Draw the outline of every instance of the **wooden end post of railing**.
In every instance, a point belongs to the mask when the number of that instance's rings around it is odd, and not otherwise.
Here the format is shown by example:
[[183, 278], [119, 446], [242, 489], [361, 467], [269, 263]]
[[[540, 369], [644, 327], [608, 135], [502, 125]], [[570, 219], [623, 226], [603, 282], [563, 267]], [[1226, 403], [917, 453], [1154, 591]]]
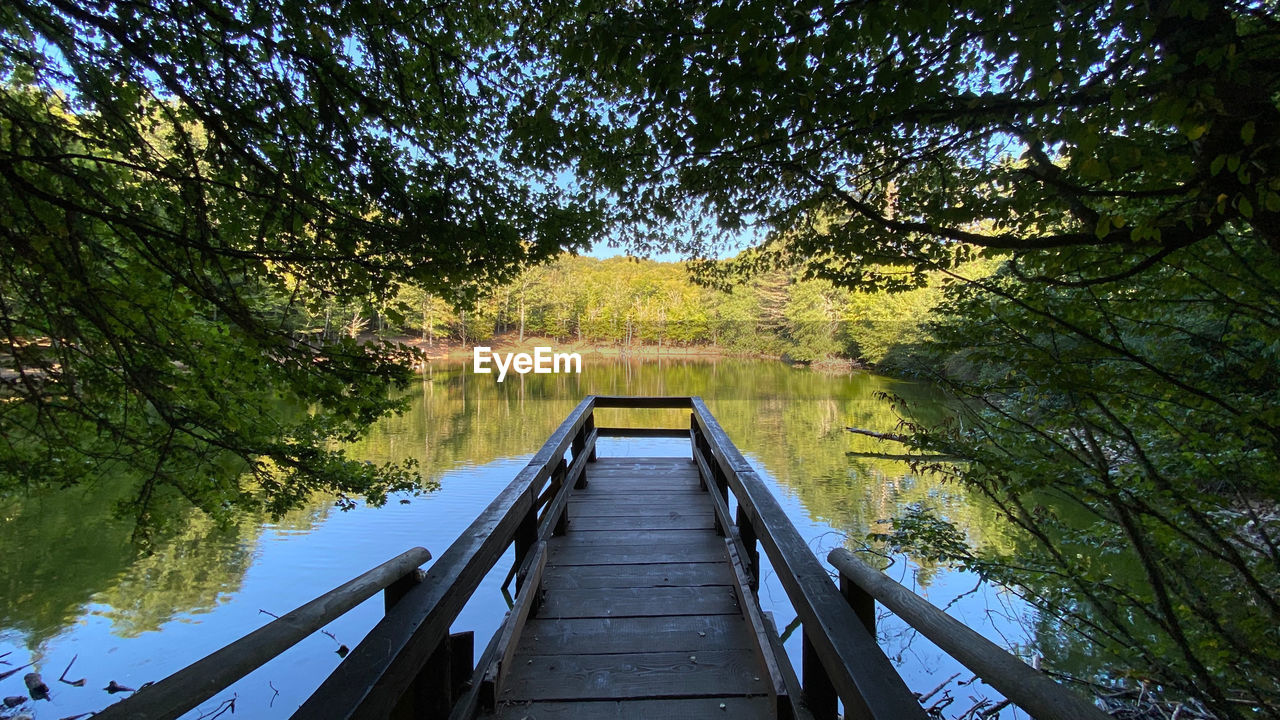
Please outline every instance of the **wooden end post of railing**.
[[384, 602], [384, 612], [389, 612], [408, 592], [425, 578], [425, 572], [420, 568], [415, 568], [394, 581], [383, 590]]
[[[551, 487], [554, 491], [547, 505], [554, 511], [554, 501], [564, 488], [569, 466], [563, 458], [552, 473]], [[568, 508], [566, 504], [564, 509], [560, 509], [552, 529], [553, 535], [562, 535], [567, 531], [568, 517]]]
[[[588, 436], [597, 429], [594, 416], [594, 411], [586, 419], [582, 431], [583, 438]], [[588, 451], [588, 462], [594, 462], [598, 459], [596, 449], [593, 443]], [[579, 489], [585, 487], [585, 473], [579, 478]]]
[[833, 720], [837, 717], [838, 707], [838, 695], [833, 682], [823, 663], [821, 655], [813, 641], [810, 628], [802, 625], [801, 678], [806, 706], [816, 720]]
[[[703, 458], [708, 454], [704, 448], [705, 442], [699, 427], [696, 414], [690, 413], [690, 429], [691, 455], [697, 464], [699, 457], [699, 452], [703, 453]], [[707, 478], [701, 467], [699, 469], [699, 489], [705, 491], [707, 488]]]
[[843, 574], [839, 575], [839, 586], [841, 594], [853, 609], [856, 615], [863, 626], [873, 638], [876, 634], [875, 600], [872, 596]]
[[447, 718], [455, 701], [462, 694], [464, 683], [470, 679], [474, 671], [472, 664], [474, 641], [473, 633], [468, 631], [446, 635], [432, 652], [409, 688], [400, 698], [395, 708], [389, 715], [390, 720], [434, 720]]
[[413, 548], [293, 610], [166, 678], [105, 709], [95, 716], [109, 720], [125, 718], [175, 718], [192, 709], [374, 595], [383, 590], [389, 591], [387, 601], [417, 582], [421, 565], [432, 557], [423, 547]]
[[993, 643], [843, 548], [836, 548], [829, 553], [828, 560], [839, 572], [843, 580], [855, 585], [870, 598], [884, 606], [1037, 720], [1109, 720], [1109, 716], [1089, 701], [1053, 681], [1018, 658]]
[[[593, 462], [597, 459], [596, 450], [594, 443], [588, 443], [589, 438], [596, 430], [596, 426], [593, 409], [586, 417], [581, 427], [575, 435], [571, 444], [571, 451], [572, 459], [576, 461], [585, 450], [587, 454], [587, 462]], [[585, 473], [580, 475], [575, 485], [575, 489], [582, 489], [586, 487]]]

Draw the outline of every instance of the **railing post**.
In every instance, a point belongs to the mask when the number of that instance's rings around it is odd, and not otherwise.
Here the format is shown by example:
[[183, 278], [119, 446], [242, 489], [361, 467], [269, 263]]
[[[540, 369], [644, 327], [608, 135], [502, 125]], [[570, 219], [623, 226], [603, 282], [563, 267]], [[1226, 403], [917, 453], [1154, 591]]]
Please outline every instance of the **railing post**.
[[[718, 463], [713, 456], [704, 455], [708, 460], [712, 476], [709, 480], [709, 492], [719, 493], [723, 499], [727, 497], [727, 481]], [[728, 507], [726, 499], [725, 504], [725, 516], [723, 520], [719, 511], [715, 512], [713, 516], [713, 528], [719, 536], [732, 537], [732, 528], [726, 527]]]
[[391, 715], [392, 720], [446, 720], [452, 708], [452, 691], [453, 683], [451, 670], [453, 666], [450, 637], [446, 635], [434, 650], [400, 699]]
[[465, 631], [449, 635], [450, 653], [453, 662], [450, 669], [451, 677], [451, 706], [456, 703], [466, 690], [474, 674], [474, 631]]
[[[450, 655], [451, 638], [446, 637], [431, 655], [410, 686], [398, 702], [392, 716], [395, 720], [414, 718], [447, 718], [452, 705], [452, 684], [450, 671], [453, 661]], [[384, 591], [384, 611], [388, 613], [416, 586], [424, 580], [426, 573], [419, 568], [415, 568], [387, 586]]]
[[538, 507], [535, 492], [534, 501], [530, 503], [529, 508], [521, 519], [513, 535], [513, 542], [515, 550], [515, 556], [512, 571], [515, 575], [516, 589], [516, 595], [520, 592], [524, 579], [518, 573], [533, 546], [538, 541]]
[[[596, 427], [593, 410], [587, 417], [582, 429], [584, 440]], [[595, 462], [597, 458], [596, 449], [594, 445], [589, 452], [588, 462]], [[586, 475], [585, 471], [580, 478], [578, 488], [585, 487], [585, 481]]]
[[[696, 413], [690, 413], [690, 428], [691, 452], [694, 457], [703, 450], [703, 437], [697, 422]], [[699, 466], [698, 471], [699, 484], [700, 490], [706, 491], [707, 487], [707, 478], [704, 477]], [[706, 457], [704, 452], [703, 457]]]
[[812, 714], [814, 720], [833, 720], [837, 717], [838, 697], [833, 684], [812, 642], [809, 628], [802, 627], [802, 681], [805, 703]]
[[[554, 509], [556, 496], [562, 491], [568, 470], [568, 465], [563, 458], [553, 471], [551, 484], [552, 492], [548, 505], [548, 509]], [[569, 506], [567, 502], [562, 509], [553, 527], [552, 534], [557, 536], [565, 534], [567, 530], [569, 511]], [[579, 457], [575, 451], [574, 458]]]
[[[572, 457], [576, 460], [585, 449], [587, 440], [594, 428], [594, 413], [591, 413], [579, 429], [572, 442]], [[587, 474], [584, 470], [578, 477], [574, 485], [574, 489], [583, 489], [587, 487]], [[588, 462], [593, 462], [597, 459], [594, 444], [589, 452]]]
[[589, 433], [586, 422], [581, 426], [572, 439], [571, 446], [571, 450], [572, 458], [576, 460], [581, 454], [585, 446], [586, 438]]
[[[807, 632], [803, 636], [804, 687], [806, 698], [816, 720], [835, 718], [837, 697], [833, 684], [814, 651]], [[853, 610], [854, 614], [873, 640], [875, 636], [875, 599], [851, 581], [842, 573], [838, 573], [840, 593]], [[844, 720], [874, 720], [866, 707], [845, 707]], [[829, 707], [830, 715], [819, 715], [828, 711]], [[810, 671], [812, 661], [814, 670]]]
[[473, 676], [474, 634], [470, 631], [446, 635], [428, 658], [415, 680], [401, 698], [391, 716], [395, 720], [448, 720], [454, 705], [466, 689], [466, 684]]
[[719, 462], [711, 457], [712, 466], [712, 470], [714, 477], [714, 490], [719, 493], [727, 508], [729, 494], [727, 477]]
[[415, 568], [387, 586], [383, 591], [384, 599], [384, 613], [388, 613], [412, 588], [420, 583], [425, 578], [426, 572], [419, 568]]
[[838, 573], [840, 592], [852, 608], [860, 621], [872, 638], [876, 638], [876, 625], [875, 600], [872, 596], [848, 578], [843, 572]]
[[748, 565], [750, 585], [753, 592], [759, 590], [760, 562], [760, 555], [757, 543], [757, 533], [742, 504], [739, 502], [736, 514], [736, 522], [740, 540], [747, 556], [744, 560]]

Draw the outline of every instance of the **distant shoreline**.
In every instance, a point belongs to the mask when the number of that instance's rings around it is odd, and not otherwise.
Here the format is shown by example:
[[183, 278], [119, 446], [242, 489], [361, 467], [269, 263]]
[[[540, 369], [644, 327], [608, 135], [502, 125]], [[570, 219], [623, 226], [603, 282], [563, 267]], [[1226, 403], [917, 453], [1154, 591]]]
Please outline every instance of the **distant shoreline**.
[[580, 353], [585, 360], [589, 357], [609, 358], [634, 357], [692, 357], [711, 358], [746, 357], [777, 360], [777, 356], [729, 352], [722, 348], [695, 345], [691, 346], [646, 344], [626, 346], [610, 344], [571, 341], [565, 342], [542, 336], [526, 336], [522, 342], [515, 333], [501, 333], [485, 340], [465, 344], [438, 339], [432, 345], [418, 337], [406, 336], [395, 337], [390, 339], [421, 351], [431, 360], [466, 359], [471, 357], [473, 347], [484, 346], [501, 352], [529, 351], [538, 346], [549, 347], [558, 352]]
[[775, 360], [826, 372], [835, 372], [869, 369], [856, 361], [845, 358], [830, 358], [806, 364], [793, 362], [777, 354], [734, 352], [720, 347], [701, 345], [676, 345], [638, 344], [630, 346], [572, 341], [563, 342], [544, 336], [526, 336], [522, 342], [514, 331], [498, 334], [486, 340], [463, 344], [451, 340], [437, 339], [432, 343], [415, 336], [394, 336], [387, 339], [413, 348], [423, 353], [429, 361], [465, 361], [472, 357], [473, 347], [482, 346], [501, 352], [531, 352], [537, 346], [550, 347], [556, 352], [579, 353], [585, 361], [593, 359], [650, 359], [670, 358], [718, 360], [723, 359], [748, 359]]

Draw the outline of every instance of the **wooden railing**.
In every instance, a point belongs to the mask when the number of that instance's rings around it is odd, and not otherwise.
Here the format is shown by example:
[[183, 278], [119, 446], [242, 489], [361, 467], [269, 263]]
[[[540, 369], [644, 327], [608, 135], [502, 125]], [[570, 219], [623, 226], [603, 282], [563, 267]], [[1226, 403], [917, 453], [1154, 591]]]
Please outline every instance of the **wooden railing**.
[[[587, 462], [594, 458], [597, 434], [592, 413], [596, 399], [588, 396], [575, 408], [516, 477], [461, 535], [359, 644], [292, 717], [297, 718], [375, 718], [400, 717], [445, 718], [459, 706], [473, 703], [479, 685], [473, 682], [472, 645], [448, 634], [451, 626], [480, 583], [512, 544], [515, 548], [517, 602], [538, 540], [560, 530], [570, 488], [581, 479]], [[496, 644], [491, 641], [480, 663], [484, 667]]]
[[[1042, 677], [1033, 683], [1025, 672], [1009, 670], [1006, 659], [985, 665], [953, 641], [945, 645], [930, 633], [939, 620], [859, 569], [837, 551], [830, 556], [845, 576], [838, 587], [794, 527], [768, 487], [739, 452], [699, 397], [588, 396], [573, 410], [519, 474], [425, 573], [416, 569], [431, 556], [417, 547], [307, 604], [97, 715], [103, 718], [175, 718], [379, 591], [386, 592], [386, 614], [295, 714], [293, 718], [472, 718], [486, 688], [488, 671], [503, 664], [502, 651], [512, 645], [497, 632], [475, 666], [472, 633], [449, 634], [451, 626], [480, 583], [513, 544], [516, 596], [512, 612], [527, 615], [538, 601], [526, 591], [546, 561], [546, 539], [565, 531], [570, 491], [584, 482], [586, 465], [594, 459], [600, 436], [687, 437], [703, 483], [714, 500], [716, 528], [727, 537], [729, 554], [743, 560], [751, 589], [758, 589], [762, 546], [803, 626], [801, 678], [788, 673], [778, 696], [803, 700], [800, 706], [778, 704], [780, 713], [834, 720], [841, 700], [848, 720], [923, 720], [926, 714], [874, 640], [875, 602], [879, 600], [940, 645], [1041, 720], [1095, 717], [1079, 706], [1052, 699], [1067, 691]], [[599, 408], [670, 408], [691, 410], [689, 428], [596, 428], [594, 411]], [[1056, 702], [1076, 714], [1042, 714]], [[978, 645], [977, 655], [993, 657], [1005, 651]], [[949, 633], [962, 644], [974, 641], [953, 628]], [[1052, 696], [1048, 705], [1036, 703], [1035, 694]], [[781, 651], [775, 631], [767, 640]], [[730, 498], [736, 500], [737, 514], [730, 516]], [[1028, 693], [1012, 686], [1027, 682]]]
[[[845, 718], [863, 720], [923, 720], [925, 713], [861, 620], [874, 610], [841, 593], [768, 488], [737, 449], [700, 398], [689, 398], [692, 415], [690, 431], [694, 458], [716, 497], [718, 525], [737, 538], [750, 562], [753, 583], [759, 585], [759, 545], [763, 547], [803, 627], [801, 679], [803, 701], [816, 720], [833, 720], [837, 715], [837, 698], [845, 703]], [[728, 500], [730, 492], [737, 501], [736, 518], [728, 518]]]
[[[1038, 720], [1109, 720], [1110, 716], [1084, 698], [1073, 693], [969, 628], [843, 548], [837, 548], [828, 553], [828, 561], [838, 570], [842, 591], [859, 605], [873, 608], [875, 602], [879, 602], [1010, 700]], [[869, 632], [874, 632], [874, 613], [863, 619]]]
[[513, 544], [517, 602], [527, 604], [520, 591], [541, 538], [561, 532], [570, 487], [581, 479], [586, 463], [594, 459], [597, 434], [592, 413], [596, 399], [587, 397], [570, 413], [528, 464], [425, 573], [418, 569], [431, 555], [417, 547], [305, 605], [169, 677], [102, 711], [96, 718], [177, 718], [380, 590], [386, 591], [386, 614], [292, 717], [297, 718], [443, 718], [475, 698], [472, 632], [449, 634], [450, 627], [481, 581]]
[[133, 718], [151, 720], [157, 718], [175, 718], [192, 709], [379, 592], [384, 592], [387, 610], [393, 608], [409, 586], [416, 585], [423, 573], [418, 568], [432, 556], [425, 548], [415, 547], [290, 612], [168, 677], [97, 713], [95, 717], [110, 720]]

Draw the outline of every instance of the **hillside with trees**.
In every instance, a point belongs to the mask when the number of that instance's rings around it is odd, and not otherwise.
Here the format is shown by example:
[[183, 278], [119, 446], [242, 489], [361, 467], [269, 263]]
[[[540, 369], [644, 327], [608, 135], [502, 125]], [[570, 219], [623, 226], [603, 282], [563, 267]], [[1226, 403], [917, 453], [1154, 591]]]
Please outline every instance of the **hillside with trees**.
[[299, 316], [295, 333], [372, 333], [381, 337], [415, 337], [419, 348], [430, 350], [438, 344], [465, 346], [488, 341], [497, 335], [517, 342], [536, 337], [559, 343], [633, 350], [676, 351], [693, 348], [729, 354], [781, 357], [803, 363], [845, 358], [885, 369], [918, 371], [912, 364], [929, 340], [925, 326], [942, 297], [943, 276], [936, 274], [924, 288], [898, 293], [851, 290], [821, 279], [805, 279], [803, 267], [778, 268], [720, 288], [701, 283], [686, 264], [618, 257], [608, 259], [563, 255], [552, 262], [525, 270], [512, 282], [487, 291], [471, 304], [459, 305], [414, 286], [403, 287], [398, 296], [380, 307], [360, 302], [327, 309], [323, 315]]

